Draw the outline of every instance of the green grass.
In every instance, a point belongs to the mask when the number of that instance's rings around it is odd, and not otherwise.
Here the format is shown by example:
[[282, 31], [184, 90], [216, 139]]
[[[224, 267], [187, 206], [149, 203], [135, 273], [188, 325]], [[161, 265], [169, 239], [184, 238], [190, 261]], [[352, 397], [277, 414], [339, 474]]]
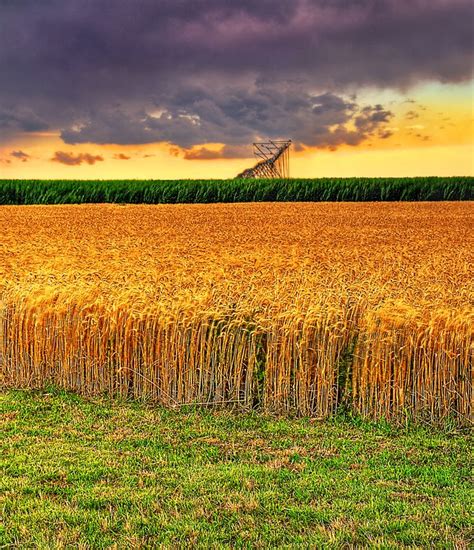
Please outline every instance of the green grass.
[[471, 539], [473, 493], [469, 481], [472, 463], [472, 439], [467, 432], [444, 432], [418, 428], [396, 429], [385, 424], [369, 424], [342, 418], [322, 423], [301, 419], [280, 419], [260, 415], [192, 409], [166, 410], [137, 403], [101, 400], [90, 401], [72, 394], [52, 390], [48, 392], [10, 391], [0, 393], [1, 432], [0, 501], [0, 547], [70, 548], [143, 547], [200, 547], [267, 548], [278, 546], [329, 547], [351, 545], [395, 548], [405, 546], [467, 547]]
[[237, 179], [221, 180], [18, 180], [0, 180], [0, 204], [6, 205], [27, 204], [115, 203], [212, 203], [221, 202], [300, 201], [431, 201], [454, 200], [474, 200], [474, 177], [419, 177], [417, 178], [334, 178], [273, 180], [241, 180]]

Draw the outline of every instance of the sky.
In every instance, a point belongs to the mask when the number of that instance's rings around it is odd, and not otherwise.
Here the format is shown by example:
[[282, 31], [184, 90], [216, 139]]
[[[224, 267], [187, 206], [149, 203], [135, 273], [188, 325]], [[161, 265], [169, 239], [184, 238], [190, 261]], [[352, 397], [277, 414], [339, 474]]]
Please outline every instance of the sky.
[[293, 177], [474, 175], [474, 91], [473, 54], [474, 4], [467, 0], [0, 0], [0, 178], [229, 178], [255, 163], [251, 143], [269, 139], [292, 139], [291, 173]]

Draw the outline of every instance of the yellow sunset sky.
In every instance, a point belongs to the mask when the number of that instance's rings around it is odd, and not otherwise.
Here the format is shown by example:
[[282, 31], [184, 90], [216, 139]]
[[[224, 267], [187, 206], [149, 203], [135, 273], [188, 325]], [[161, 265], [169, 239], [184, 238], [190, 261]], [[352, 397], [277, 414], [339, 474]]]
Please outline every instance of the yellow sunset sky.
[[[356, 93], [359, 103], [381, 103], [395, 114], [386, 128], [393, 134], [385, 140], [377, 137], [365, 141], [356, 146], [343, 145], [332, 151], [314, 148], [291, 153], [291, 177], [373, 177], [474, 175], [474, 81], [463, 84], [426, 84], [402, 93], [391, 90], [363, 90]], [[134, 179], [231, 178], [244, 169], [254, 164], [254, 159], [185, 160], [183, 150], [166, 143], [154, 143], [142, 145], [101, 145], [90, 143], [73, 145], [62, 142], [59, 130], [16, 134], [0, 145], [0, 179], [20, 178], [25, 179], [105, 179], [130, 178]], [[89, 164], [85, 162], [75, 165], [68, 165], [52, 160], [56, 151], [66, 152], [74, 156], [85, 154], [100, 158]], [[219, 149], [222, 144], [200, 144], [212, 149]]]

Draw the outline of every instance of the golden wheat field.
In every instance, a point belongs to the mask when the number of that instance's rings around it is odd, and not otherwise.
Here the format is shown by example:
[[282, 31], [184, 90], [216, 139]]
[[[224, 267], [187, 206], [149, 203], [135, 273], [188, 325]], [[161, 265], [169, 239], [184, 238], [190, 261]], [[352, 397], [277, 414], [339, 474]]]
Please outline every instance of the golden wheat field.
[[325, 417], [343, 406], [367, 417], [397, 419], [409, 417], [434, 422], [451, 417], [463, 424], [473, 419], [473, 325], [474, 315], [472, 203], [264, 203], [260, 204], [123, 206], [117, 205], [30, 206], [0, 207], [0, 362], [2, 386], [41, 387], [50, 383], [88, 395], [105, 394], [145, 398], [170, 406], [192, 403], [218, 404], [227, 403], [241, 407]]

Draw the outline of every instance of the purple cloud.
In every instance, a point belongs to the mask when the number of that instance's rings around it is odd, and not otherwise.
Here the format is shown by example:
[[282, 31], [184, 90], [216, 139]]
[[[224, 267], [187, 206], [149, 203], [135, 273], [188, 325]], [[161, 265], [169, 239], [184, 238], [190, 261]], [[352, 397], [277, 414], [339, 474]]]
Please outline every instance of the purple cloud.
[[242, 147], [253, 141], [263, 139], [267, 136], [282, 138], [291, 135], [297, 149], [308, 146], [334, 149], [342, 144], [357, 145], [374, 134], [392, 118], [392, 113], [379, 105], [362, 107], [352, 100], [348, 100], [331, 93], [312, 95], [296, 87], [285, 90], [277, 90], [256, 86], [250, 91], [242, 88], [226, 89], [209, 93], [202, 88], [194, 88], [193, 98], [183, 98], [180, 92], [166, 98], [168, 109], [155, 116], [143, 113], [134, 117], [119, 110], [98, 112], [76, 129], [63, 131], [61, 136], [65, 142], [73, 144], [90, 142], [104, 144], [112, 142], [122, 144], [164, 141], [189, 149], [196, 145], [210, 142], [225, 143], [227, 147], [218, 153], [205, 148], [199, 153], [195, 150], [185, 152], [185, 158], [217, 158], [240, 158], [247, 156]]
[[[216, 140], [230, 146], [241, 146], [259, 137], [290, 137], [302, 145], [335, 147], [342, 143], [355, 143], [382, 128], [391, 115], [383, 106], [360, 104], [354, 94], [362, 86], [405, 89], [425, 81], [462, 82], [472, 78], [472, 30], [473, 4], [468, 0], [267, 0], [159, 0], [100, 0], [81, 2], [74, 0], [23, 0], [19, 2], [0, 1], [0, 140], [18, 131], [29, 132], [58, 127], [66, 144], [79, 142], [137, 144], [164, 141], [186, 148]], [[321, 106], [313, 101], [321, 97]]]

